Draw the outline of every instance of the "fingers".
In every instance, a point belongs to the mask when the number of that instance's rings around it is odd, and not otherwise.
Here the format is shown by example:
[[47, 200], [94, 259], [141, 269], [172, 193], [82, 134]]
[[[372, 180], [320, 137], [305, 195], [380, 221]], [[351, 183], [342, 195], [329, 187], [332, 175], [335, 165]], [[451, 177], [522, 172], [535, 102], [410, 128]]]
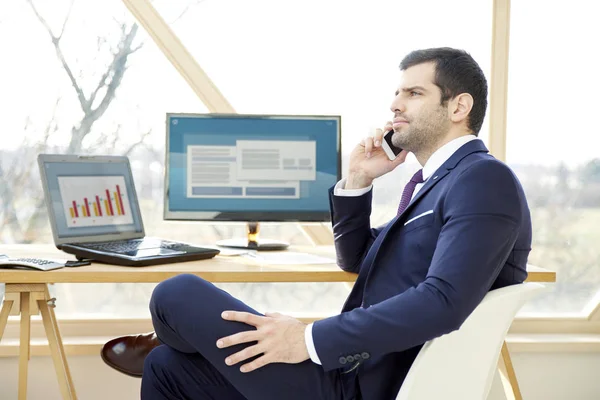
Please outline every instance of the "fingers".
[[263, 356], [256, 359], [249, 363], [243, 365], [240, 369], [240, 371], [244, 373], [251, 372], [268, 364], [271, 362], [266, 355], [263, 355]]
[[382, 143], [384, 134], [394, 129], [391, 121], [387, 121], [383, 129], [376, 129], [373, 133], [372, 137], [368, 137], [362, 140], [361, 144], [366, 148], [364, 150], [367, 157], [370, 157], [371, 153], [378, 148], [380, 148]]
[[372, 137], [367, 137], [363, 139], [364, 147], [364, 151], [367, 157], [370, 157], [372, 152], [374, 149], [374, 141]]
[[405, 162], [408, 153], [406, 150], [402, 150], [392, 162], [394, 166], [394, 168], [399, 165]]
[[216, 344], [218, 348], [225, 348], [242, 343], [246, 343], [254, 341], [259, 341], [260, 335], [257, 330], [241, 332], [219, 339]]
[[249, 359], [260, 354], [264, 352], [260, 346], [261, 345], [253, 345], [255, 346], [250, 346], [241, 351], [238, 352], [230, 356], [225, 359], [225, 363], [230, 366]]
[[373, 139], [375, 148], [376, 147], [380, 147], [383, 139], [384, 131], [381, 129], [376, 129]]
[[377, 129], [374, 136], [374, 142], [376, 147], [380, 147], [383, 140], [384, 135], [388, 132], [393, 130], [393, 125], [391, 121], [389, 121], [385, 124], [383, 129]]
[[267, 312], [266, 311], [265, 316], [270, 317], [276, 318], [280, 317], [284, 317], [284, 315], [277, 312]]
[[[375, 151], [379, 151], [383, 142], [383, 137], [387, 132], [395, 130], [391, 121], [387, 121], [382, 129], [375, 129], [372, 135], [365, 138], [360, 141], [360, 145], [363, 146], [363, 150], [367, 158], [371, 157]], [[399, 159], [396, 157], [395, 161], [397, 161], [399, 165], [403, 162], [406, 157], [406, 154], [404, 154], [404, 158]]]
[[257, 327], [264, 323], [265, 318], [261, 316], [245, 312], [227, 311], [222, 312], [222, 318], [226, 320], [240, 322]]
[[387, 121], [385, 125], [384, 126], [384, 127], [383, 131], [385, 132], [389, 132], [387, 131], [393, 130], [393, 123], [391, 121]]

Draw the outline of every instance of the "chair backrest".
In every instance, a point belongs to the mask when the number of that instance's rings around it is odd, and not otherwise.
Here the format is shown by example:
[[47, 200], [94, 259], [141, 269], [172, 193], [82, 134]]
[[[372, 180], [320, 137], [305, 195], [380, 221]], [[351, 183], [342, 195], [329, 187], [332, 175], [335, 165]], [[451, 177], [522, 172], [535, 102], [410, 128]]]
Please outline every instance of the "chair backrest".
[[485, 400], [489, 393], [503, 342], [516, 313], [527, 300], [544, 290], [545, 286], [535, 283], [522, 283], [490, 291], [458, 330], [426, 342], [410, 369], [400, 390], [396, 400], [428, 400], [433, 399], [456, 400]]

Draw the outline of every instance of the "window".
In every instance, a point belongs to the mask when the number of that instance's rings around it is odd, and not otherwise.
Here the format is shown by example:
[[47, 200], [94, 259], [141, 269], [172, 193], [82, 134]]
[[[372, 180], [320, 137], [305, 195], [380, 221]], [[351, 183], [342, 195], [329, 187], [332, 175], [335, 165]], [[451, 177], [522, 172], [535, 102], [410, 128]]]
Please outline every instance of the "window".
[[[522, 311], [542, 313], [580, 312], [600, 288], [600, 249], [597, 244], [600, 237], [600, 157], [596, 114], [600, 106], [598, 95], [600, 83], [596, 78], [596, 38], [600, 36], [600, 29], [594, 17], [600, 10], [596, 3], [578, 0], [569, 3], [568, 7], [554, 2], [528, 1], [513, 2], [512, 14], [507, 132], [507, 161], [521, 179], [531, 208], [534, 233], [530, 263], [557, 271], [557, 281], [552, 292], [528, 303]], [[536, 20], [535, 30], [531, 24], [532, 19]], [[542, 11], [545, 18], [536, 18]]]
[[[344, 171], [350, 151], [361, 138], [390, 118], [389, 108], [399, 77], [398, 65], [405, 54], [416, 48], [451, 46], [467, 49], [490, 76], [491, 3], [476, 0], [403, 2], [379, 0], [363, 3], [312, 0], [295, 2], [228, 0], [183, 0], [177, 1], [156, 0], [152, 2], [238, 113], [337, 114], [342, 116]], [[141, 27], [135, 34], [122, 78], [104, 114], [92, 121], [84, 120], [81, 102], [57, 56], [49, 34], [25, 1], [0, 5], [0, 15], [12, 15], [0, 21], [1, 34], [20, 39], [0, 43], [5, 54], [21, 54], [21, 63], [3, 64], [1, 106], [12, 116], [5, 128], [10, 132], [25, 132], [0, 145], [4, 187], [9, 188], [0, 212], [5, 222], [0, 229], [0, 240], [8, 242], [52, 242], [35, 165], [36, 153], [57, 151], [126, 154], [131, 158], [147, 234], [207, 242], [243, 233], [243, 225], [216, 225], [194, 222], [179, 223], [162, 221], [164, 150], [164, 120], [166, 112], [200, 112], [207, 111]], [[114, 58], [108, 50], [116, 51], [119, 41], [134, 27], [134, 19], [119, 0], [104, 2], [75, 2], [59, 46], [87, 100]], [[147, 316], [148, 297], [154, 285], [138, 284], [56, 285], [60, 316]], [[259, 310], [274, 310], [286, 299], [286, 311], [337, 312], [348, 292], [344, 284], [225, 284], [221, 286]], [[417, 167], [415, 160], [378, 181], [375, 190], [373, 225], [379, 225], [390, 219], [396, 211], [402, 188]], [[71, 2], [66, 0], [49, 4], [33, 1], [56, 36], [60, 33]], [[266, 236], [280, 237], [300, 245], [307, 243], [294, 224], [266, 225], [261, 232]], [[71, 143], [87, 122], [93, 122], [83, 140]], [[91, 107], [97, 107], [108, 90], [101, 88]], [[487, 122], [480, 136], [487, 139]], [[114, 77], [114, 70], [107, 75], [108, 82]]]
[[[205, 107], [144, 31], [138, 27], [131, 15], [120, 0], [83, 2], [63, 1], [32, 1], [39, 17], [26, 1], [1, 2], [0, 15], [11, 16], [0, 21], [0, 33], [5, 39], [0, 44], [1, 53], [14, 55], [13, 61], [2, 63], [0, 78], [0, 106], [4, 114], [0, 161], [0, 241], [53, 243], [39, 179], [36, 156], [40, 153], [128, 154], [132, 162], [137, 189], [143, 205], [143, 214], [146, 230], [151, 233], [156, 232], [162, 215], [162, 172], [164, 160], [165, 112], [173, 110], [196, 112], [206, 111]], [[132, 315], [147, 312], [147, 298], [139, 295], [151, 291], [150, 285], [78, 284], [50, 286], [60, 300], [57, 312], [60, 316], [95, 315]], [[57, 38], [61, 61], [51, 39], [51, 34]]]
[[[488, 77], [490, 72], [492, 3], [473, 0], [462, 0], [457, 3], [434, 1], [405, 2], [382, 0], [368, 2], [328, 1], [225, 0], [213, 1], [181, 0], [189, 6], [184, 16], [172, 10], [172, 0], [154, 0], [153, 4], [236, 110], [241, 113], [340, 114], [342, 118], [343, 172], [347, 170], [347, 159], [353, 147], [374, 128], [380, 127], [392, 117], [389, 108], [399, 80], [399, 62], [409, 51], [420, 48], [443, 46], [465, 48], [477, 60]], [[409, 165], [381, 178], [374, 190], [376, 207], [373, 218], [375, 224], [383, 224], [395, 214], [404, 184], [417, 169], [416, 160], [411, 159]], [[487, 122], [480, 136], [487, 140]]]
[[[465, 48], [470, 52], [489, 77], [491, 53], [491, 2], [464, 0], [452, 3], [435, 1], [403, 2], [388, 0], [361, 2], [307, 0], [303, 1], [245, 0], [202, 1], [184, 0], [180, 3], [189, 6], [184, 16], [172, 10], [172, 1], [154, 0], [153, 4], [236, 110], [241, 113], [308, 114], [338, 114], [342, 116], [342, 160], [344, 175], [352, 148], [375, 127], [380, 127], [392, 116], [389, 107], [399, 80], [399, 64], [404, 55], [417, 48], [448, 46]], [[348, 292], [344, 284], [275, 284], [271, 285], [249, 284], [243, 299], [259, 310], [271, 310], [279, 307], [281, 299], [290, 299], [285, 311], [338, 312]], [[374, 190], [373, 226], [383, 224], [395, 215], [404, 184], [418, 168], [416, 160], [411, 159], [405, 167], [379, 179]], [[231, 292], [240, 285], [219, 285]], [[481, 137], [487, 139], [487, 126], [486, 122]]]

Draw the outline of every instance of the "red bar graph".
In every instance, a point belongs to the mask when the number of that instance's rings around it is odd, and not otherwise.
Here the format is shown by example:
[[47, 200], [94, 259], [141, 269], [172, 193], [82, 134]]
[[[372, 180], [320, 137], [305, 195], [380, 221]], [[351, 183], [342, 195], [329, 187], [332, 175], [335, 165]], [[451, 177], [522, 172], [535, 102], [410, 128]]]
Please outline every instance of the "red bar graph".
[[108, 201], [109, 207], [109, 212], [111, 216], [114, 216], [114, 211], [112, 203], [112, 201], [109, 190], [107, 188], [105, 192], [106, 193], [106, 197]]
[[103, 217], [102, 210], [99, 196], [95, 196], [97, 208], [99, 213], [99, 216]]
[[[123, 195], [120, 184], [116, 184], [112, 194], [115, 196], [111, 196], [111, 189], [105, 189], [106, 199], [94, 194], [88, 197], [83, 197], [83, 202], [78, 204], [76, 200], [72, 200], [72, 207], [69, 207], [71, 218], [84, 218], [97, 217], [122, 216], [126, 215], [123, 199]], [[103, 213], [102, 209], [103, 204], [106, 212]], [[94, 213], [91, 212], [91, 207], [94, 207]], [[89, 202], [91, 198], [93, 202]], [[117, 212], [115, 213], [115, 207]]]
[[64, 212], [68, 228], [83, 227], [133, 224], [134, 222], [128, 195], [128, 188], [126, 184], [125, 177], [121, 176], [69, 176], [59, 177], [59, 189], [64, 200]]
[[91, 216], [90, 209], [89, 210], [89, 205], [87, 197], [85, 198], [84, 199], [85, 208], [86, 212], [86, 216], [89, 217]]

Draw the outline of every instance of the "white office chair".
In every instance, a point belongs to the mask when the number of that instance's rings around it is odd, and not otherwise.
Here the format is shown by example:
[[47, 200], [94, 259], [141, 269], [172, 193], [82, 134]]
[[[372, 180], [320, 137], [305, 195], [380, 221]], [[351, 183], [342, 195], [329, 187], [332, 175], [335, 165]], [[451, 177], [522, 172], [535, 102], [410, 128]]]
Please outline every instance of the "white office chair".
[[425, 344], [415, 360], [395, 400], [485, 400], [488, 395], [498, 363], [499, 355], [506, 335], [515, 315], [525, 302], [543, 290], [545, 286], [535, 283], [523, 283], [490, 291], [458, 330], [429, 341]]

